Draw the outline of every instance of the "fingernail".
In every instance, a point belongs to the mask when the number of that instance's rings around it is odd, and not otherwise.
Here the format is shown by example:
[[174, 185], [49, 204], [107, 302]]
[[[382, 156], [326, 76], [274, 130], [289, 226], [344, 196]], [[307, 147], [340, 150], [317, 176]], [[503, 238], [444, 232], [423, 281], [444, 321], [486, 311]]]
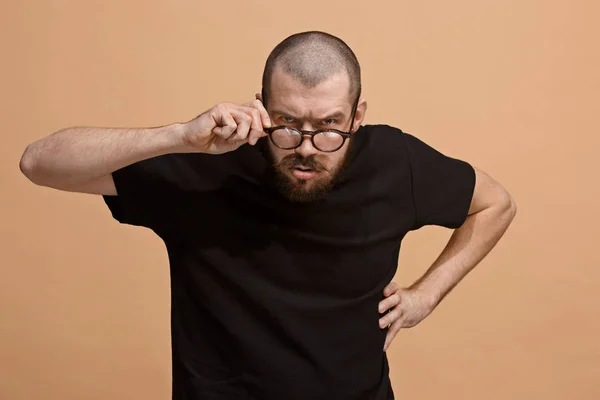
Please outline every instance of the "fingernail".
[[384, 306], [380, 304], [378, 310], [379, 308], [379, 312], [383, 312], [384, 310]]

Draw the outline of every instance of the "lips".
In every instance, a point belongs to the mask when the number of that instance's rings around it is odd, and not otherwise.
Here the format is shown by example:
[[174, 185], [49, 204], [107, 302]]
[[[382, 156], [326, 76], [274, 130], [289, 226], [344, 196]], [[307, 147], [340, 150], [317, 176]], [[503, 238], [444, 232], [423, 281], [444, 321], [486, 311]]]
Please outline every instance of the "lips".
[[303, 166], [295, 166], [292, 170], [292, 175], [293, 175], [297, 178], [302, 180], [306, 180], [311, 178], [315, 176], [317, 173], [317, 171], [311, 168]]

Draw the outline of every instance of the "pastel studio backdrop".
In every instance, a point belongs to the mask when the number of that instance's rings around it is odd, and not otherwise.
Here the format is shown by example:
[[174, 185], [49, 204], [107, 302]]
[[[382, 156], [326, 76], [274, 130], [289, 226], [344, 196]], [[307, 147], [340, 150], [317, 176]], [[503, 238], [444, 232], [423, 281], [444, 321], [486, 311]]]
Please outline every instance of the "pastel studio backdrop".
[[[155, 400], [171, 398], [168, 261], [163, 243], [147, 229], [118, 225], [98, 196], [65, 193], [35, 186], [19, 173], [18, 160], [27, 144], [62, 128], [79, 125], [123, 127], [155, 126], [189, 119], [221, 101], [246, 102], [260, 89], [260, 79], [267, 53], [288, 34], [312, 29], [328, 31], [343, 38], [356, 51], [363, 69], [364, 94], [369, 104], [366, 123], [387, 123], [410, 132], [446, 154], [469, 161], [500, 181], [516, 199], [519, 214], [497, 247], [420, 326], [400, 332], [388, 352], [396, 397], [404, 399], [600, 399], [600, 309], [599, 203], [598, 118], [600, 111], [599, 3], [584, 0], [483, 2], [474, 0], [438, 1], [279, 1], [87, 0], [4, 0], [0, 5], [2, 55], [0, 109], [0, 185], [0, 400]], [[395, 281], [408, 285], [432, 264], [452, 232], [441, 227], [427, 227], [406, 236]]]

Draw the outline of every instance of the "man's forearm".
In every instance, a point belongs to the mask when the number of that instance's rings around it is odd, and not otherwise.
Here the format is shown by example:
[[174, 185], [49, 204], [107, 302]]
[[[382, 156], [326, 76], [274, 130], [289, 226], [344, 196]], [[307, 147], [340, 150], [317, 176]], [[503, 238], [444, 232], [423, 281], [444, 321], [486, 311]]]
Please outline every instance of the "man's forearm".
[[20, 167], [24, 174], [34, 183], [52, 187], [61, 187], [80, 184], [111, 173], [123, 167], [148, 158], [165, 154], [187, 151], [182, 142], [181, 124], [174, 124], [161, 127], [135, 129], [113, 128], [75, 127], [64, 129], [29, 145], [21, 158]]
[[448, 243], [440, 255], [422, 277], [410, 287], [423, 294], [431, 303], [435, 307], [454, 287], [458, 283], [488, 254], [500, 239], [510, 224], [516, 212], [515, 205], [511, 202], [490, 207], [468, 216], [463, 225], [455, 230]]

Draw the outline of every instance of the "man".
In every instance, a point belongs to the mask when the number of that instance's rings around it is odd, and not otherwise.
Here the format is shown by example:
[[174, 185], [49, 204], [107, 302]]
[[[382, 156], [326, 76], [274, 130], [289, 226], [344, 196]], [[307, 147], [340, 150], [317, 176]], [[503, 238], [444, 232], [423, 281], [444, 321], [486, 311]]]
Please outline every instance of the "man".
[[[101, 194], [117, 221], [150, 228], [164, 240], [170, 259], [172, 310], [173, 399], [200, 399], [315, 400], [319, 399], [372, 400], [393, 399], [385, 350], [400, 328], [414, 326], [426, 317], [444, 297], [496, 244], [514, 217], [517, 207], [509, 194], [492, 178], [464, 161], [448, 157], [408, 133], [386, 125], [362, 125], [368, 105], [361, 95], [360, 66], [352, 50], [340, 39], [322, 32], [305, 32], [288, 37], [273, 50], [265, 65], [262, 93], [246, 105], [219, 104], [190, 121], [146, 129], [69, 128], [29, 145], [21, 159], [21, 169], [34, 183], [68, 191]], [[401, 241], [408, 232], [426, 225], [437, 225], [455, 229], [447, 247], [422, 278], [405, 290], [390, 282], [396, 271]], [[380, 312], [392, 310], [382, 318]]]

